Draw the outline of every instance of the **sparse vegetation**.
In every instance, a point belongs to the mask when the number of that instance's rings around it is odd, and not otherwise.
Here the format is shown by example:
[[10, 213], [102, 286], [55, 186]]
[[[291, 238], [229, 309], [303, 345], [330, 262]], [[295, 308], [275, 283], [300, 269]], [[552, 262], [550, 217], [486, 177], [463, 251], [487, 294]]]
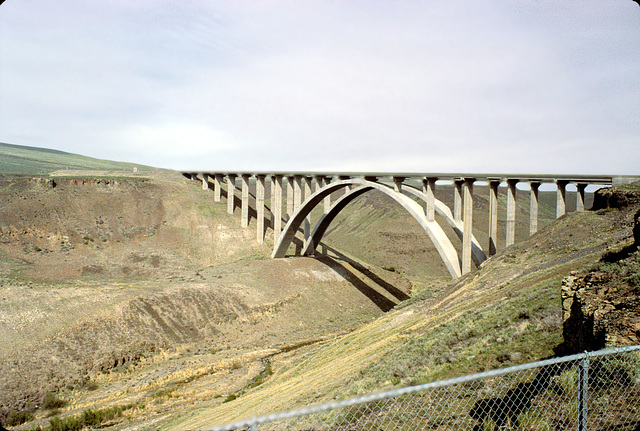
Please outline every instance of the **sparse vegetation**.
[[[596, 260], [605, 247], [628, 241], [628, 225], [614, 223], [617, 213], [568, 215], [545, 230], [541, 227], [554, 219], [551, 203], [556, 195], [540, 193], [541, 229], [528, 243], [519, 243], [488, 261], [482, 268], [457, 282], [452, 282], [423, 232], [407, 215], [373, 193], [353, 202], [330, 228], [324, 245], [334, 261], [304, 258], [269, 260], [273, 236], [268, 230], [263, 246], [256, 245], [253, 217], [248, 230], [240, 227], [237, 217], [226, 214], [226, 202], [214, 203], [211, 194], [181, 177], [120, 180], [116, 183], [78, 175], [78, 179], [56, 178], [55, 194], [46, 186], [51, 182], [10, 179], [0, 184], [4, 204], [0, 227], [2, 298], [0, 336], [11, 341], [1, 347], [18, 362], [0, 362], [1, 373], [21, 379], [0, 394], [7, 416], [6, 423], [48, 421], [47, 430], [129, 426], [124, 412], [139, 428], [149, 418], [159, 419], [171, 409], [172, 415], [149, 427], [193, 429], [251, 413], [261, 414], [396, 387], [545, 358], [562, 342], [559, 293], [562, 276]], [[602, 262], [593, 267], [594, 271], [620, 274], [626, 285], [637, 288], [640, 270], [630, 261]], [[147, 407], [85, 408], [112, 404], [115, 396], [141, 400]], [[52, 391], [44, 410], [25, 408], [25, 400], [39, 401], [43, 390]], [[528, 238], [528, 218], [517, 215], [519, 242]], [[600, 375], [627, 373], [627, 364], [607, 364]], [[354, 420], [376, 413], [355, 408], [346, 413]], [[390, 312], [384, 314], [375, 298], [388, 298]], [[566, 387], [576, 384], [570, 372], [558, 379]], [[487, 243], [485, 227], [473, 231], [482, 245]], [[480, 186], [475, 203], [487, 206], [486, 196]], [[485, 208], [478, 210], [478, 226], [485, 226]], [[543, 419], [531, 418], [539, 429], [549, 428]], [[526, 211], [527, 199], [517, 201], [519, 212]], [[47, 387], [32, 384], [46, 374]], [[452, 200], [445, 186], [439, 198]]]
[[273, 373], [271, 362], [267, 361], [264, 366], [263, 370], [255, 377], [252, 380], [244, 389], [235, 393], [230, 394], [225, 398], [224, 403], [226, 403], [234, 400], [246, 393], [250, 389], [257, 387], [264, 383]]
[[17, 426], [30, 421], [34, 419], [35, 417], [33, 413], [26, 411], [21, 411], [11, 410], [8, 414], [5, 420], [5, 425], [11, 427]]
[[611, 253], [609, 256], [621, 255], [619, 259], [606, 256], [599, 262], [591, 265], [588, 270], [593, 273], [599, 273], [602, 282], [607, 282], [613, 280], [617, 283], [627, 286], [636, 290], [640, 290], [640, 251], [630, 252], [625, 252], [622, 250], [616, 253]]
[[51, 392], [46, 394], [42, 404], [42, 408], [49, 410], [57, 409], [65, 407], [68, 403], [68, 401], [59, 397], [53, 393]]
[[61, 418], [56, 415], [49, 420], [49, 425], [45, 427], [37, 426], [29, 429], [29, 431], [78, 431], [87, 427], [99, 427], [106, 423], [122, 418], [125, 411], [137, 408], [143, 408], [143, 406], [136, 404], [128, 404], [120, 406], [115, 406], [102, 409], [86, 409], [79, 415], [74, 415]]
[[405, 343], [395, 349], [372, 366], [362, 370], [356, 387], [356, 393], [363, 393], [384, 385], [388, 379], [392, 385], [419, 384], [445, 378], [526, 362], [553, 355], [553, 349], [562, 342], [562, 330], [559, 305], [560, 301], [560, 279], [543, 281], [500, 301], [486, 303], [449, 320], [442, 315], [442, 323], [436, 324], [426, 332], [409, 334]]

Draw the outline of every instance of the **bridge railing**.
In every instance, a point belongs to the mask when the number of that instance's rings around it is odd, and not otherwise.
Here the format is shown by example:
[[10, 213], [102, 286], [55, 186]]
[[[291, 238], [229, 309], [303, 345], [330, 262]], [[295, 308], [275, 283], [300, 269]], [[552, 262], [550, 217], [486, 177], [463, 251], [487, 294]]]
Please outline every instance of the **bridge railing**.
[[[574, 355], [414, 386], [293, 411], [258, 417], [213, 428], [213, 431], [248, 430], [401, 430], [544, 430], [623, 430], [634, 431], [640, 429], [640, 345]], [[232, 402], [243, 402], [239, 399]]]

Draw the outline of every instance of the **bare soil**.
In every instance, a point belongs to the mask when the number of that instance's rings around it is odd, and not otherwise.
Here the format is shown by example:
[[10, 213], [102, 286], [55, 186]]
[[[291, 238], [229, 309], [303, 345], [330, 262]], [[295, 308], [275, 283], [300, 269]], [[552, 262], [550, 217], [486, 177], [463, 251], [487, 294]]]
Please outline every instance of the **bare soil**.
[[[389, 386], [389, 361], [442, 324], [507, 303], [511, 309], [540, 285], [557, 282], [570, 271], [597, 260], [609, 247], [630, 241], [633, 221], [628, 210], [572, 213], [528, 239], [526, 208], [519, 207], [519, 234], [523, 241], [489, 259], [479, 270], [451, 283], [436, 252], [412, 221], [379, 197], [365, 195], [351, 204], [326, 237], [327, 256], [270, 260], [273, 239], [269, 230], [262, 246], [255, 239], [255, 211], [248, 229], [241, 228], [239, 216], [226, 214], [226, 202], [213, 203], [213, 194], [175, 172], [155, 172], [119, 177], [60, 171], [48, 178], [0, 177], [0, 340], [0, 422], [11, 411], [32, 411], [36, 419], [16, 429], [48, 424], [51, 414], [76, 415], [89, 408], [131, 405], [126, 417], [103, 425], [104, 429], [198, 429], [242, 417], [316, 403]], [[543, 328], [538, 344], [521, 352], [521, 361], [538, 359], [553, 348], [562, 330], [546, 305], [529, 319]], [[477, 345], [463, 339], [464, 349], [477, 349], [464, 357], [485, 354], [478, 364], [457, 364], [460, 369], [489, 366], [512, 345], [493, 351], [497, 342], [478, 327]], [[41, 408], [45, 395], [52, 392], [69, 403], [58, 411]], [[455, 372], [451, 367], [434, 371], [424, 366], [418, 371], [423, 378]], [[481, 210], [485, 204], [480, 191], [476, 203]], [[483, 229], [473, 230], [484, 245]]]
[[[270, 260], [270, 237], [265, 245], [257, 245], [254, 228], [241, 229], [237, 215], [227, 215], [225, 203], [214, 203], [211, 195], [177, 173], [160, 172], [126, 177], [105, 177], [58, 173], [53, 178], [0, 178], [0, 373], [0, 419], [11, 411], [34, 411], [41, 424], [48, 424], [48, 412], [36, 409], [50, 391], [71, 402], [65, 414], [81, 412], [83, 408], [130, 402], [151, 406], [139, 413], [143, 417], [154, 416], [204, 397], [221, 399], [243, 389], [270, 361], [284, 360], [296, 351], [343, 334], [382, 314], [411, 294], [411, 281], [396, 272], [372, 268], [358, 262], [328, 257]], [[178, 399], [172, 393], [199, 393]]]

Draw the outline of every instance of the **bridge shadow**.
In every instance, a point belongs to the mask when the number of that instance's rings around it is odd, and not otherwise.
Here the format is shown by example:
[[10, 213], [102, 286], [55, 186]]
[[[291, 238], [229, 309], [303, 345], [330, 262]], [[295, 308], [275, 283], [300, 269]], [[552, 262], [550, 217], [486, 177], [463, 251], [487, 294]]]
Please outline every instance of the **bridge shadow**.
[[384, 312], [390, 311], [398, 304], [376, 290], [363, 281], [352, 271], [343, 263], [329, 256], [321, 256], [316, 258], [317, 260], [323, 263], [332, 269], [341, 276], [375, 304], [379, 308]]
[[410, 298], [410, 296], [390, 283], [386, 281], [358, 262], [341, 253], [337, 250], [321, 243], [321, 245], [331, 256], [327, 254], [314, 256], [314, 258], [331, 268], [339, 274], [369, 299], [384, 312], [390, 311], [400, 302]]
[[[341, 253], [337, 250], [323, 243], [319, 245], [342, 261], [346, 262], [364, 276], [366, 277], [393, 296], [399, 301], [403, 301], [411, 298], [408, 294], [389, 283], [358, 262]], [[316, 258], [322, 261], [322, 258], [326, 256], [317, 256]]]
[[[366, 296], [384, 312], [390, 311], [400, 302], [410, 298], [410, 296], [390, 283], [386, 281], [358, 262], [335, 249], [321, 242], [318, 246], [326, 253], [322, 255], [317, 254], [313, 257], [333, 269]], [[300, 256], [304, 243], [300, 238], [294, 237], [292, 242], [295, 247], [295, 255]], [[250, 205], [248, 206], [249, 220], [257, 218], [257, 210]], [[234, 195], [234, 210], [241, 207], [242, 199]], [[269, 217], [264, 217], [265, 226], [273, 228], [273, 220]], [[221, 197], [227, 199], [228, 195], [227, 190], [221, 189]], [[375, 289], [361, 279], [365, 278], [375, 285]], [[304, 235], [304, 229], [299, 227], [297, 233]], [[265, 205], [265, 213], [271, 213], [269, 206]], [[381, 293], [377, 289], [387, 292], [388, 296]], [[286, 224], [287, 219], [283, 218], [281, 223]], [[254, 195], [250, 193], [249, 196], [255, 199]], [[330, 252], [333, 256], [326, 254]]]

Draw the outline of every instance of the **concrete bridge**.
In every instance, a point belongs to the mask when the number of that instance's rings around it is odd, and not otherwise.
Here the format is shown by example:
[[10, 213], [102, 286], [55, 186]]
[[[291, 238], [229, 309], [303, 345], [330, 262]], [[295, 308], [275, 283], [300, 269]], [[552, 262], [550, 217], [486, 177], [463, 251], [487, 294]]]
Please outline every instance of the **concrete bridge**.
[[[529, 190], [529, 235], [538, 231], [539, 187], [544, 184], [551, 184], [556, 190], [556, 218], [563, 216], [567, 212], [566, 189], [570, 183], [576, 186], [576, 211], [585, 210], [585, 190], [589, 185], [608, 186], [640, 181], [640, 176], [572, 175], [474, 174], [420, 173], [363, 173], [261, 172], [182, 172], [186, 177], [201, 182], [203, 190], [213, 190], [214, 202], [220, 202], [225, 188], [228, 214], [234, 214], [236, 195], [240, 194], [241, 226], [249, 227], [249, 183], [255, 181], [255, 190], [257, 242], [261, 244], [265, 235], [267, 210], [274, 236], [273, 258], [284, 257], [296, 234], [300, 229], [303, 233], [302, 255], [313, 255], [329, 225], [345, 206], [363, 193], [376, 190], [392, 198], [418, 222], [435, 246], [451, 276], [456, 278], [470, 271], [473, 265], [478, 266], [489, 256], [495, 254], [498, 235], [498, 189], [501, 184], [507, 187], [505, 246], [515, 243], [515, 232], [517, 184], [524, 184]], [[489, 187], [489, 233], [488, 243], [484, 249], [473, 235], [473, 215], [474, 185]], [[436, 182], [453, 184], [453, 209], [435, 197]], [[436, 218], [436, 214], [452, 228], [462, 243], [460, 256]], [[311, 225], [312, 210], [321, 207], [322, 213], [312, 230]], [[265, 207], [266, 187], [270, 187], [270, 208]], [[237, 183], [239, 178], [241, 185], [238, 190]]]

